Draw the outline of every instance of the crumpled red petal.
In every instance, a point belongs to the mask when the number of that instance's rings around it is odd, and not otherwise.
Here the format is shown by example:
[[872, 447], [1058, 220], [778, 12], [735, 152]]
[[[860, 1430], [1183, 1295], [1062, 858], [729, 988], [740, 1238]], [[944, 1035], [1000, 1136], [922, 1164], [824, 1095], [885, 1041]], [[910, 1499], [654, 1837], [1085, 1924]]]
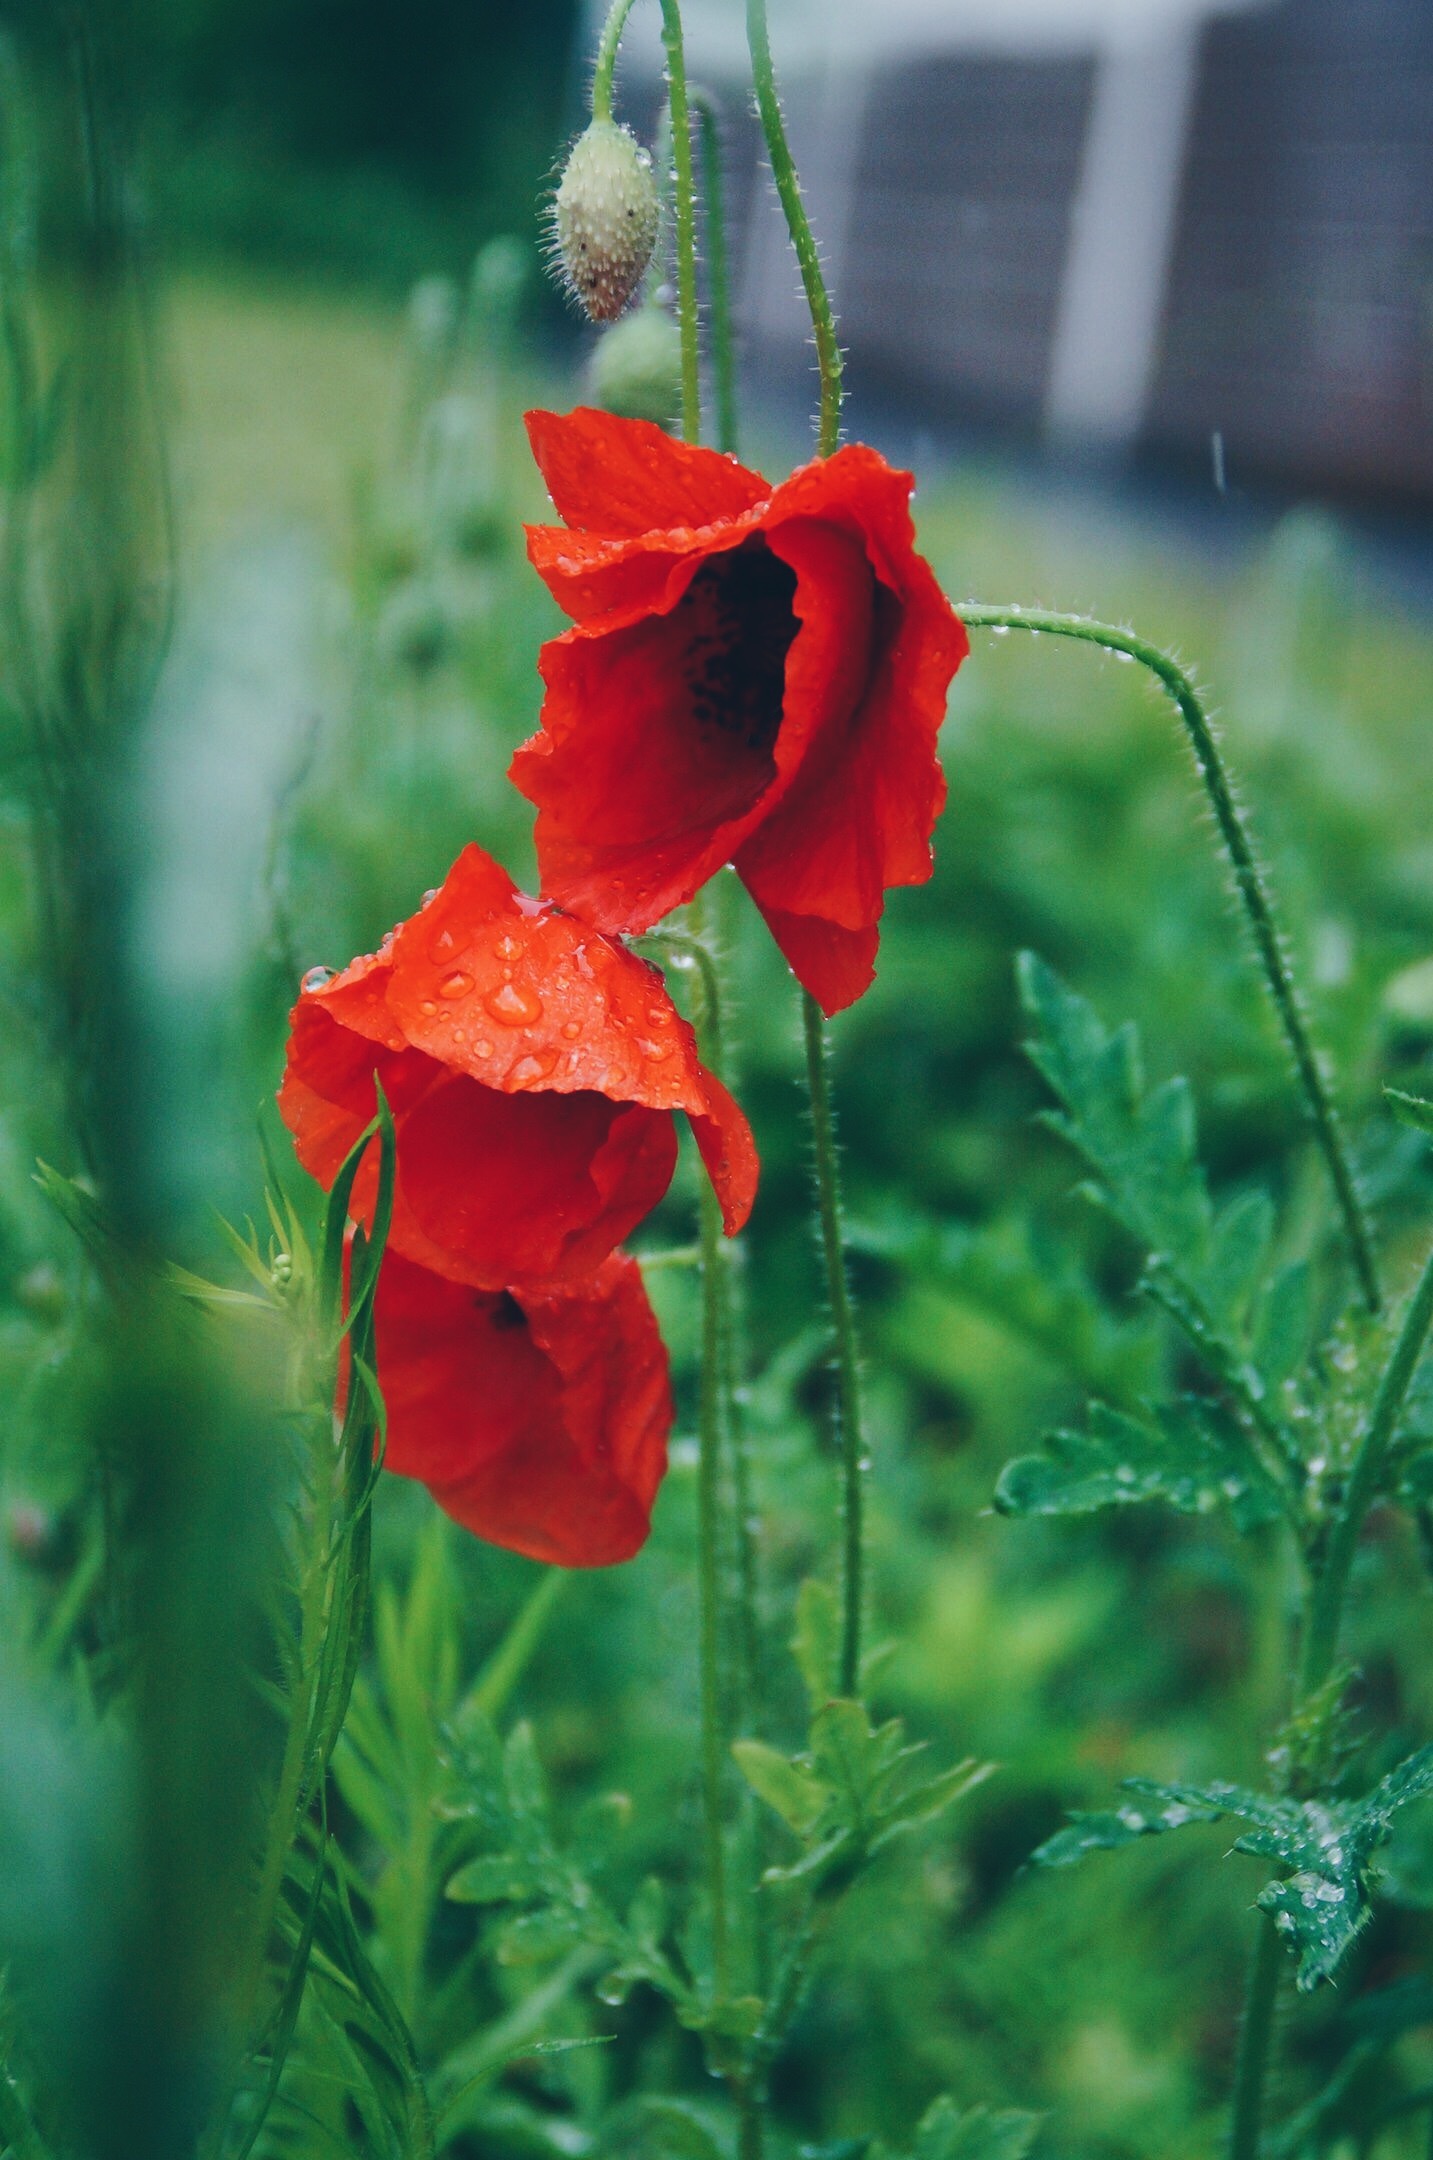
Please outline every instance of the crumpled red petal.
[[[688, 1114], [733, 1234], [749, 1215], [758, 1175], [754, 1144], [742, 1112], [700, 1064], [692, 1031], [676, 1011], [658, 970], [550, 905], [527, 899], [481, 849], [469, 847], [436, 893], [372, 955], [302, 994], [292, 1014], [288, 1062], [278, 1102], [306, 1169], [328, 1185], [375, 1108], [374, 1073], [392, 1106], [398, 1145], [392, 1244], [395, 1250], [456, 1281], [496, 1291], [519, 1281], [569, 1281], [598, 1264], [664, 1195], [677, 1158], [672, 1111]], [[354, 1184], [353, 1212], [367, 1221], [377, 1185], [372, 1154]]]
[[597, 1567], [627, 1560], [646, 1542], [654, 1498], [664, 1473], [673, 1414], [668, 1361], [636, 1262], [618, 1253], [572, 1287], [483, 1293], [431, 1273], [390, 1250], [382, 1262], [375, 1308], [377, 1367], [387, 1415], [386, 1468], [425, 1483], [448, 1515], [488, 1542], [564, 1567]]
[[807, 465], [776, 488], [710, 452], [695, 452], [648, 426], [585, 412], [529, 415], [534, 449], [566, 526], [530, 530], [530, 556], [578, 627], [544, 647], [542, 730], [516, 753], [510, 775], [538, 809], [536, 835], [544, 891], [609, 933], [644, 929], [693, 896], [715, 869], [732, 859], [799, 977], [830, 1013], [860, 994], [870, 981], [887, 890], [930, 877], [930, 835], [946, 794], [935, 748], [950, 680], [969, 648], [964, 631], [915, 545], [909, 506], [913, 480], [861, 445]]

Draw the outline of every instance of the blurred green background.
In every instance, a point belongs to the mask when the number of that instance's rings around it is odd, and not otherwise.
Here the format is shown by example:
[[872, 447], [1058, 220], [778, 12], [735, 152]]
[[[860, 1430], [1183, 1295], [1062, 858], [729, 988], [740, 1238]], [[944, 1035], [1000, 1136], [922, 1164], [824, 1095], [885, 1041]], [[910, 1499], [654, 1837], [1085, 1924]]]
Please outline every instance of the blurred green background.
[[[901, 2142], [933, 2094], [1048, 2111], [1048, 2160], [1190, 2160], [1215, 2150], [1257, 1874], [1207, 1831], [1038, 1877], [1024, 1863], [1069, 1807], [1101, 1807], [1122, 1775], [1256, 1778], [1280, 1706], [1286, 1586], [1272, 1549], [1237, 1547], [1218, 1524], [1134, 1512], [1078, 1526], [1006, 1522], [989, 1511], [1000, 1468], [1091, 1393], [1133, 1402], [1180, 1358], [1113, 1233], [1072, 1193], [1073, 1163], [1033, 1119], [1044, 1096], [1020, 1056], [1012, 958], [1033, 946], [1114, 1020], [1138, 1019], [1152, 1075], [1189, 1074], [1217, 1187], [1273, 1191], [1295, 1251], [1323, 1201], [1176, 726], [1133, 668], [1046, 641], [984, 638], [956, 682], [942, 751], [951, 786], [931, 886], [892, 897], [876, 988], [835, 1032], [869, 1377], [880, 1702], [948, 1760], [971, 1753], [1000, 1767], [956, 1817], [883, 1858], [841, 1914], [775, 2089], [784, 2150], [854, 2157], [870, 2134]], [[529, 812], [502, 775], [538, 714], [537, 646], [559, 619], [522, 555], [521, 520], [544, 511], [519, 424], [524, 404], [577, 400], [587, 353], [540, 292], [534, 200], [574, 110], [573, 10], [555, 0], [518, 9], [149, 0], [108, 24], [114, 92], [134, 149], [176, 543], [176, 625], [136, 760], [133, 931], [157, 1217], [176, 1256], [222, 1275], [213, 1209], [239, 1221], [262, 1204], [253, 1115], [279, 1076], [286, 1009], [301, 971], [372, 947], [472, 837], [530, 879]], [[950, 595], [1082, 608], [1179, 649], [1214, 691], [1391, 1250], [1411, 1260], [1433, 1196], [1418, 1148], [1379, 1115], [1379, 1088], [1433, 1075], [1433, 824], [1426, 774], [1433, 635], [1407, 591], [1430, 567], [1415, 536], [1395, 587], [1382, 549], [1317, 505], [1192, 502], [1158, 479], [1090, 478], [929, 435], [920, 448], [920, 537]], [[472, 2061], [505, 2019], [531, 2039], [605, 2034], [610, 2046], [527, 2061], [482, 2083], [450, 2146], [474, 2157], [698, 2151], [637, 2103], [675, 2090], [727, 2134], [696, 2044], [649, 1995], [603, 2006], [582, 1960], [500, 1963], [486, 1916], [441, 1903], [431, 1820], [441, 1728], [528, 1598], [539, 1571], [442, 1526], [424, 1492], [392, 1479], [376, 1502], [380, 1621], [336, 1767], [333, 1812], [364, 1944], [410, 2021], [425, 2066]], [[115, 1925], [104, 1841], [117, 1801], [75, 1701], [98, 1641], [84, 1564], [97, 1530], [87, 1468], [73, 1438], [88, 1352], [73, 1242], [30, 1177], [37, 1154], [74, 1170], [49, 1042], [28, 769], [19, 716], [8, 711], [0, 815], [6, 1117], [0, 1166], [2, 1601], [13, 1650], [0, 1789], [13, 1881], [0, 1906], [18, 1985], [14, 2075], [41, 2086], [49, 2042], [26, 1975], [45, 1969], [65, 2022]], [[505, 1714], [530, 1717], [564, 1824], [597, 1795], [629, 1795], [610, 1876], [691, 1882], [697, 1841], [692, 1291], [678, 1273], [653, 1276], [683, 1409], [651, 1546], [631, 1566], [565, 1582]], [[759, 1135], [764, 1180], [745, 1255], [769, 1737], [795, 1743], [797, 1688], [786, 1647], [796, 1584], [832, 1568], [836, 1482], [819, 1440], [825, 1386], [792, 987], [738, 894], [727, 955], [739, 1092]], [[1294, 2033], [1295, 2098], [1355, 2043], [1368, 1997], [1427, 1972], [1433, 1848], [1423, 1822], [1395, 1853], [1397, 1899]], [[1356, 1626], [1367, 1713], [1410, 1747], [1433, 1730], [1428, 1574], [1411, 1535], [1389, 1522]], [[12, 20], [38, 179], [34, 300], [62, 354], [76, 191], [66, 77], [40, 18]], [[323, 2033], [306, 2027], [261, 2152], [371, 2149], [326, 2080]], [[746, 456], [775, 473], [808, 453], [804, 422], [776, 403], [748, 413]], [[1418, 2022], [1377, 2074], [1392, 2101], [1433, 2077], [1433, 2029]], [[690, 1238], [689, 1178], [642, 1235], [649, 1250]], [[914, 442], [910, 416], [860, 409], [853, 417], [899, 456]], [[44, 1860], [24, 1931], [10, 1911], [25, 1851]], [[1379, 2143], [1380, 2160], [1426, 2150], [1426, 2120]]]

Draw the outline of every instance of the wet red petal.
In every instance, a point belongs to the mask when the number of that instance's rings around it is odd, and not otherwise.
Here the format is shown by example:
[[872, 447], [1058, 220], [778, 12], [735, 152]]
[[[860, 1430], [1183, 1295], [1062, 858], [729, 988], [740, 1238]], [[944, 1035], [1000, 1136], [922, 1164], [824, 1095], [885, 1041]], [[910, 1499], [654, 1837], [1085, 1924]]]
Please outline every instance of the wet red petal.
[[[716, 1112], [691, 1029], [679, 1016], [656, 970], [591, 927], [516, 892], [498, 864], [469, 847], [434, 897], [387, 942], [383, 953], [302, 994], [295, 1010], [280, 1106], [306, 1168], [328, 1185], [375, 1109], [375, 1073], [394, 1111], [397, 1165], [392, 1249], [455, 1281], [493, 1290], [521, 1281], [566, 1281], [597, 1265], [663, 1196], [677, 1160], [672, 1111], [681, 1109], [728, 1137], [707, 1150], [720, 1164], [725, 1212], [745, 1218], [754, 1184], [755, 1152], [740, 1112], [725, 1097]], [[376, 1160], [371, 1151], [354, 1186], [353, 1213], [368, 1221], [376, 1189]]]
[[446, 1281], [390, 1252], [382, 1262], [376, 1308], [378, 1370], [388, 1415], [387, 1468], [425, 1482], [448, 1514], [485, 1540], [561, 1566], [599, 1566], [628, 1559], [647, 1538], [652, 1501], [664, 1472], [672, 1411], [666, 1354], [635, 1261], [616, 1254], [571, 1290], [488, 1294]]
[[564, 415], [536, 409], [525, 416], [532, 452], [560, 517], [573, 530], [613, 536], [633, 536], [680, 527], [706, 527], [743, 515], [771, 492], [762, 477], [714, 450], [684, 444], [648, 421], [619, 418], [591, 408], [580, 407]]

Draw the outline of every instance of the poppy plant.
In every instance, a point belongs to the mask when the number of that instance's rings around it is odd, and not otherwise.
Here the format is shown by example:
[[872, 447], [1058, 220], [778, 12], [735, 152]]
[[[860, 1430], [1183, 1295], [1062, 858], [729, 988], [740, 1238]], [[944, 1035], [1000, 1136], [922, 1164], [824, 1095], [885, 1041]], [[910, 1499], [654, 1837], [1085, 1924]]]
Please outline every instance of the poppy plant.
[[[311, 973], [294, 1008], [279, 1106], [304, 1167], [327, 1187], [375, 1110], [375, 1075], [392, 1109], [396, 1143], [396, 1181], [389, 1249], [447, 1279], [487, 1291], [574, 1280], [598, 1266], [665, 1194], [678, 1156], [673, 1111], [685, 1111], [733, 1235], [750, 1212], [759, 1167], [750, 1130], [733, 1098], [699, 1062], [694, 1039], [653, 966], [555, 907], [520, 894], [497, 862], [471, 845], [415, 915], [339, 974]], [[378, 1169], [370, 1155], [354, 1186], [352, 1213], [371, 1219]]]
[[438, 1276], [390, 1249], [381, 1268], [375, 1306], [376, 1347], [386, 1410], [386, 1468], [424, 1483], [447, 1514], [485, 1541], [564, 1567], [595, 1567], [627, 1560], [646, 1542], [654, 1497], [664, 1474], [673, 1412], [667, 1355], [635, 1260], [617, 1253], [575, 1284], [488, 1292]]
[[563, 525], [528, 528], [529, 557], [575, 626], [542, 649], [542, 730], [516, 753], [510, 776], [538, 810], [536, 835], [543, 891], [605, 931], [639, 932], [688, 899], [728, 860], [735, 865], [794, 972], [829, 1014], [853, 1002], [871, 983], [886, 890], [930, 877], [930, 835], [946, 794], [936, 746], [951, 678], [969, 648], [965, 633], [915, 544], [909, 505], [914, 480], [862, 445], [813, 461], [776, 487], [727, 456], [677, 442], [652, 424], [585, 410], [527, 416], [533, 450]]

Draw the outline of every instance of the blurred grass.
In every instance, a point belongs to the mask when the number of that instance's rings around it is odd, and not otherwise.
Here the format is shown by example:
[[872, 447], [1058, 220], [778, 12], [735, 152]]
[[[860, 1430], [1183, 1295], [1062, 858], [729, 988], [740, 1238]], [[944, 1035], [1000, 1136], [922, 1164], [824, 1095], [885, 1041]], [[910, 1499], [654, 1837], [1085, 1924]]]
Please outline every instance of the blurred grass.
[[[1031, 1119], [1042, 1097], [1018, 1055], [1012, 955], [1033, 944], [1115, 1020], [1139, 1018], [1154, 1073], [1190, 1073], [1217, 1182], [1265, 1182], [1285, 1200], [1290, 1243], [1310, 1239], [1322, 1198], [1172, 717], [1131, 670], [1064, 647], [984, 638], [956, 683], [944, 748], [951, 789], [931, 886], [891, 898], [877, 987], [836, 1031], [871, 1381], [880, 1627], [895, 1645], [877, 1692], [942, 1754], [992, 1756], [1002, 1769], [957, 1822], [885, 1861], [851, 1903], [777, 2086], [791, 2140], [906, 2133], [931, 2093], [1052, 2109], [1052, 2160], [1193, 2160], [1213, 2147], [1254, 1876], [1214, 1865], [1217, 1832], [1037, 1879], [1022, 1864], [1068, 1806], [1102, 1804], [1122, 1774], [1252, 1776], [1278, 1701], [1284, 1590], [1207, 1524], [1131, 1515], [1092, 1525], [1009, 1524], [986, 1512], [998, 1470], [1088, 1390], [1136, 1396], [1173, 1355], [1160, 1326], [1131, 1300], [1128, 1256], [1070, 1193], [1071, 1165]], [[313, 654], [293, 687], [260, 676], [222, 754], [268, 760], [267, 836], [244, 877], [237, 970], [209, 985], [218, 1017], [195, 1076], [192, 1190], [245, 1178], [253, 1104], [278, 1077], [284, 1013], [298, 970], [369, 948], [473, 836], [528, 876], [527, 812], [501, 773], [537, 716], [536, 646], [558, 619], [523, 560], [518, 520], [543, 508], [518, 432], [523, 401], [576, 399], [431, 287], [415, 315], [291, 287], [184, 278], [164, 298], [183, 562], [184, 692], [162, 738], [180, 754], [212, 669], [243, 679], [247, 658], [197, 633], [235, 606], [234, 563], [260, 563], [241, 643], [262, 654], [297, 611]], [[1379, 602], [1339, 526], [1310, 510], [1205, 551], [1174, 523], [989, 466], [922, 475], [921, 538], [952, 594], [1091, 608], [1175, 645], [1214, 686], [1325, 1039], [1343, 1075], [1369, 1180], [1398, 1250], [1429, 1212], [1428, 1173], [1376, 1114], [1380, 1083], [1428, 1084], [1433, 1027], [1433, 863], [1424, 769], [1433, 637]], [[679, 1438], [650, 1549], [628, 1569], [572, 1580], [518, 1690], [565, 1812], [614, 1787], [634, 1803], [613, 1866], [629, 1886], [652, 1868], [689, 1881], [696, 1826], [692, 1448]], [[794, 1583], [829, 1564], [836, 1495], [815, 1439], [822, 1394], [790, 984], [740, 898], [729, 953], [741, 1087], [765, 1164], [747, 1264], [772, 1736], [789, 1737], [797, 1691], [784, 1651]], [[0, 1587], [43, 1621], [64, 1595], [68, 1249], [26, 1186], [27, 1156], [54, 1135], [41, 1095], [0, 1165], [0, 1361], [16, 1392], [2, 1457], [11, 1528]], [[619, 2101], [667, 2086], [704, 2090], [695, 2049], [641, 1993], [618, 2012], [568, 1984], [554, 1993], [554, 2029], [610, 2032], [614, 2048], [515, 2072], [474, 2153], [582, 2153]], [[543, 1976], [470, 1958], [473, 1922], [438, 1909], [419, 1987], [402, 1918], [426, 1819], [402, 1802], [396, 1855], [364, 1819], [350, 1764], [345, 1839], [379, 1968], [403, 1961], [423, 2045], [448, 2048], [523, 2001]], [[413, 1571], [433, 1568], [464, 1686], [530, 1590], [532, 1568], [439, 1530], [421, 1490], [387, 1479], [376, 1510], [380, 1577], [393, 1629]], [[1402, 1547], [1357, 1622], [1382, 1725], [1424, 1734], [1433, 1722], [1424, 1574]], [[412, 1776], [433, 1776], [434, 1722], [462, 1691], [439, 1645], [431, 1688], [380, 1658], [364, 1678], [365, 1731], [392, 1717]], [[1323, 2021], [1331, 2037], [1362, 1991], [1427, 1964], [1427, 1920], [1389, 1911]], [[691, 1286], [653, 1279], [691, 1413]], [[20, 967], [28, 937], [19, 819], [6, 843], [6, 933]], [[22, 1550], [15, 1508], [42, 1502], [56, 1542], [43, 1564]], [[688, 1236], [685, 1187], [646, 1235], [655, 1244]], [[35, 1061], [13, 1038], [4, 1053], [17, 1103]], [[770, 424], [769, 468], [805, 452]], [[189, 801], [195, 817], [222, 815], [224, 786]], [[1427, 2074], [1426, 2032], [1399, 2074]]]

